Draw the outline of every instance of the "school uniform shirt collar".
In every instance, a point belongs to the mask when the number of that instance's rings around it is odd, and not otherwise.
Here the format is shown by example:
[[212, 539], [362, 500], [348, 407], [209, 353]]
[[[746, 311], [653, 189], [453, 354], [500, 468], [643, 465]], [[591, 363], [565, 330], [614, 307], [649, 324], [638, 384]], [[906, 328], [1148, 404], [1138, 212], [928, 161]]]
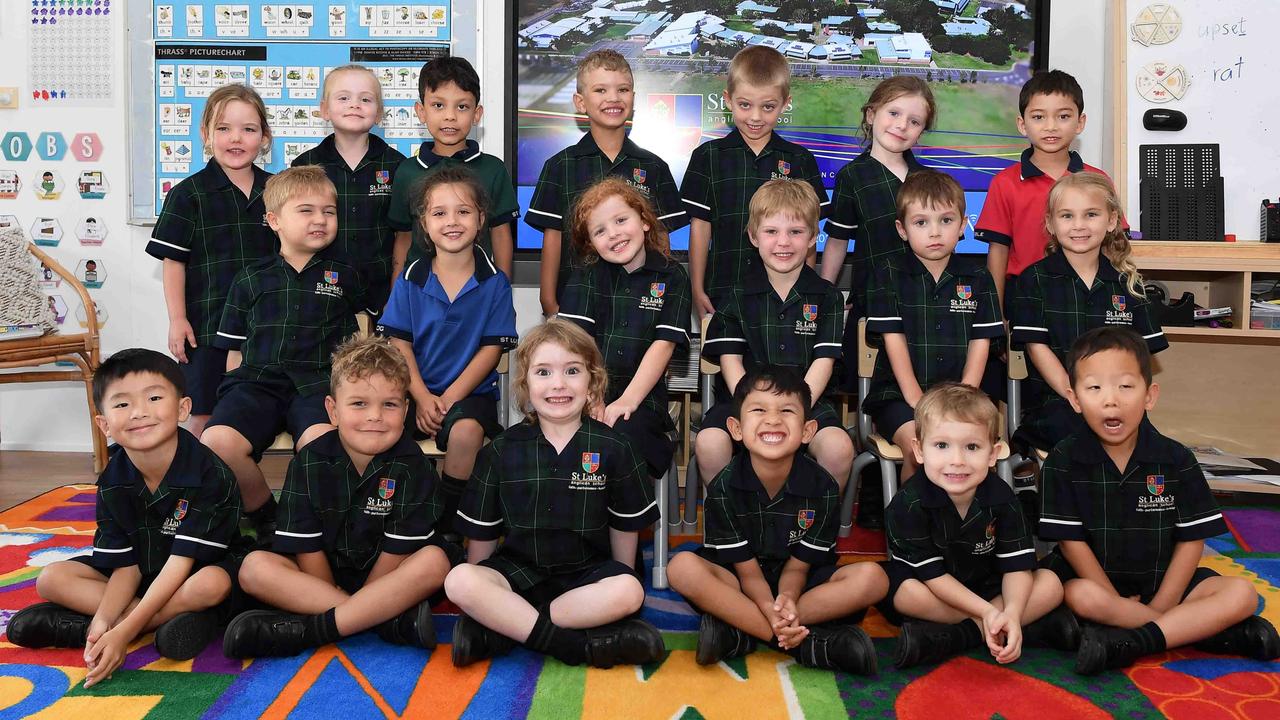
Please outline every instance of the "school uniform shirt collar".
[[[959, 256], [954, 252], [948, 257], [948, 262], [936, 283], [941, 284], [946, 279], [956, 279], [971, 274], [971, 270]], [[915, 253], [909, 251], [903, 255], [903, 269], [910, 274], [917, 275], [928, 275], [932, 277], [930, 272]]]
[[[1045, 258], [1045, 267], [1051, 274], [1073, 278], [1079, 276], [1070, 264], [1063, 251], [1058, 251], [1047, 254]], [[1120, 274], [1105, 255], [1100, 254], [1096, 279], [1106, 282], [1119, 282]]]
[[450, 158], [466, 163], [478, 158], [481, 154], [478, 142], [471, 139], [467, 139], [463, 148], [459, 150], [450, 156], [441, 156], [436, 154], [434, 141], [425, 141], [421, 144], [417, 158], [418, 163], [425, 169], [429, 169], [439, 161]]
[[299, 276], [307, 272], [317, 264], [322, 262], [335, 260], [339, 258], [338, 252], [335, 248], [335, 243], [331, 243], [317, 252], [306, 263], [301, 271], [295, 271], [292, 265], [288, 263], [283, 254], [277, 254], [274, 258], [274, 264], [278, 267], [282, 268], [294, 273]]
[[[313, 150], [313, 157], [323, 163], [335, 163], [341, 159], [341, 167], [346, 168], [346, 163], [337, 150], [335, 135], [331, 133], [317, 146]], [[372, 160], [383, 156], [389, 146], [382, 137], [369, 133], [368, 138], [368, 146], [366, 152], [354, 170], [358, 171]]]
[[[577, 143], [568, 149], [570, 155], [580, 157], [599, 156], [604, 157], [604, 153], [599, 147], [592, 133], [587, 131]], [[619, 153], [612, 162], [616, 163], [625, 158], [643, 158], [652, 155], [633, 142], [628, 133], [625, 137]]]
[[[826, 488], [820, 476], [815, 472], [811, 460], [798, 453], [794, 458], [791, 470], [780, 492], [794, 496], [812, 498], [821, 498], [825, 496]], [[727, 480], [730, 486], [742, 491], [756, 493], [763, 499], [768, 497], [766, 490], [755, 472], [748, 452], [742, 451], [737, 454], [732, 461], [732, 469]]]
[[744, 147], [757, 157], [761, 157], [771, 152], [791, 151], [796, 145], [781, 137], [776, 130], [771, 132], [769, 140], [758, 154], [753, 151], [735, 126], [723, 139], [727, 147]]
[[[1155, 463], [1166, 462], [1171, 458], [1163, 449], [1163, 437], [1154, 427], [1148, 418], [1144, 415], [1139, 427], [1136, 446], [1131, 457], [1130, 464], [1134, 462], [1145, 463]], [[1073, 444], [1072, 460], [1086, 464], [1098, 464], [1110, 460], [1109, 456], [1092, 430], [1085, 430], [1076, 435], [1077, 442]], [[1119, 468], [1122, 473], [1127, 469]]]
[[[746, 287], [743, 291], [747, 294], [763, 294], [775, 292], [762, 261], [752, 263], [745, 271], [744, 278]], [[806, 264], [802, 264], [793, 289], [796, 294], [823, 293], [829, 284], [814, 270]]]
[[[210, 159], [204, 170], [195, 176], [202, 189], [209, 193], [235, 186], [220, 165], [215, 160]], [[255, 165], [251, 165], [253, 173], [252, 196], [255, 198], [260, 195], [270, 174]]]
[[[338, 430], [334, 429], [317, 438], [306, 447], [319, 455], [334, 459], [351, 458], [342, 444]], [[388, 449], [377, 455], [370, 464], [398, 457], [412, 456], [421, 452], [420, 448], [413, 440], [410, 432], [403, 432], [398, 440]]]
[[[954, 502], [944, 489], [929, 480], [921, 467], [908, 482], [917, 481], [921, 487], [920, 496], [922, 505], [927, 508], [938, 509], [954, 506]], [[991, 484], [1004, 482], [989, 471], [986, 476], [976, 488], [973, 503], [979, 506], [988, 507], [999, 504], [999, 499], [994, 492], [998, 489]]]
[[[474, 264], [473, 277], [477, 284], [482, 283], [499, 272], [493, 262], [481, 247], [473, 244], [472, 248]], [[432, 274], [432, 254], [416, 259], [404, 272], [405, 279], [421, 287], [426, 287]]]
[[[908, 175], [923, 170], [928, 169], [917, 160], [911, 150], [907, 149], [901, 154], [908, 167]], [[878, 166], [886, 172], [891, 172], [876, 158], [871, 153], [871, 149], [867, 148], [859, 157], [855, 159], [855, 162], [867, 164], [873, 163]]]
[[[187, 488], [202, 486], [203, 478], [199, 452], [200, 442], [186, 430], [180, 427], [176, 430], [178, 442], [174, 457], [163, 478], [161, 486]], [[137, 485], [142, 488], [143, 477], [123, 448], [119, 448], [113, 457], [102, 477], [102, 484], [124, 486]]]
[[[1022, 152], [1020, 159], [1020, 175], [1022, 180], [1027, 180], [1044, 175], [1043, 171], [1036, 166], [1031, 162], [1031, 158], [1034, 151], [1034, 147], [1029, 147]], [[1076, 173], [1084, 170], [1084, 163], [1080, 155], [1074, 151], [1069, 151], [1068, 173]]]

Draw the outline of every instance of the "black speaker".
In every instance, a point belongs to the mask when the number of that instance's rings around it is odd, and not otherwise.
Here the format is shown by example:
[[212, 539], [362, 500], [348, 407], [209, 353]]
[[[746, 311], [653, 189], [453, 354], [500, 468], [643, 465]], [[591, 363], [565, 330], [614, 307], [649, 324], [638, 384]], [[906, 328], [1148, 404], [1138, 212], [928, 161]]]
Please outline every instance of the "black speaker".
[[1187, 124], [1186, 114], [1176, 110], [1160, 109], [1148, 109], [1143, 116], [1143, 125], [1145, 129], [1155, 131], [1179, 131], [1185, 128]]

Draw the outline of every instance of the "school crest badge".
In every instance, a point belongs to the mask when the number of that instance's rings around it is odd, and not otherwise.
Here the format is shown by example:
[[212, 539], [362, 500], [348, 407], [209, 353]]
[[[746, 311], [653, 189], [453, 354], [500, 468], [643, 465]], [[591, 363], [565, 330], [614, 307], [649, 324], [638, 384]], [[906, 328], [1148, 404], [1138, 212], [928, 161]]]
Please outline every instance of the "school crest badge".
[[1119, 312], [1124, 312], [1126, 308], [1126, 297], [1123, 295], [1112, 295], [1112, 305], [1115, 310]]
[[379, 483], [378, 494], [381, 499], [388, 500], [392, 498], [396, 489], [396, 480], [393, 478], [382, 478]]
[[172, 519], [180, 521], [186, 516], [189, 507], [189, 503], [187, 499], [180, 499], [175, 508]]
[[798, 511], [797, 516], [797, 525], [802, 530], [807, 530], [814, 524], [815, 516], [815, 511], [811, 509], [803, 509]]
[[582, 455], [582, 467], [585, 472], [590, 473], [596, 472], [600, 466], [600, 454], [597, 452], [584, 452]]
[[818, 306], [815, 304], [803, 304], [803, 316], [806, 322], [815, 322], [818, 316]]
[[986, 528], [985, 533], [985, 537], [989, 540], [995, 538], [995, 523], [991, 521]]
[[641, 168], [633, 168], [633, 179], [636, 184], [644, 184], [647, 176], [647, 171]]
[[786, 161], [779, 160], [777, 164], [777, 169], [780, 174], [785, 176], [789, 176], [791, 168], [790, 163]]
[[962, 300], [969, 300], [972, 296], [972, 285], [957, 284], [956, 289], [956, 293], [958, 298]]
[[339, 273], [336, 271], [330, 271], [326, 270], [323, 274], [323, 277], [326, 284], [334, 285], [338, 283], [339, 277]]
[[656, 298], [662, 298], [665, 292], [665, 283], [661, 283], [655, 282], [656, 283], [651, 283], [650, 292], [651, 297]]
[[1160, 474], [1147, 475], [1147, 490], [1153, 495], [1159, 496], [1164, 492], [1165, 486], [1165, 480], [1164, 475]]
[[391, 180], [390, 171], [384, 170], [375, 171], [375, 180], [377, 184], [382, 185], [388, 184]]

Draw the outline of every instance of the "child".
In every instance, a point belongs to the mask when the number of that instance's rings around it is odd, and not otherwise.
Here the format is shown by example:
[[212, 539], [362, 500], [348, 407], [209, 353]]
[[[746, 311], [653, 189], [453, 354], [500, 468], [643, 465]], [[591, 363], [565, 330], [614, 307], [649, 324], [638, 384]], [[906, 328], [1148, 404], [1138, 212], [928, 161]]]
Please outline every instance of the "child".
[[897, 192], [908, 175], [924, 169], [911, 152], [923, 132], [932, 129], [937, 113], [934, 97], [927, 83], [917, 76], [899, 75], [882, 81], [876, 86], [861, 109], [861, 130], [868, 149], [837, 172], [830, 216], [825, 225], [828, 236], [823, 253], [821, 275], [830, 282], [837, 284], [851, 237], [855, 242], [853, 264], [851, 305], [844, 338], [854, 338], [854, 346], [845, 348], [845, 357], [852, 357], [856, 351], [857, 321], [866, 315], [866, 290], [869, 284], [871, 266], [882, 258], [906, 254], [906, 248], [894, 228]]
[[1186, 447], [1160, 434], [1144, 416], [1155, 406], [1160, 387], [1153, 383], [1148, 343], [1128, 327], [1103, 327], [1086, 332], [1073, 345], [1067, 360], [1072, 407], [1083, 416], [1088, 429], [1055, 446], [1045, 461], [1043, 508], [1039, 524], [1040, 537], [1059, 542], [1045, 563], [1063, 580], [1067, 605], [1083, 619], [1101, 625], [1085, 629], [1075, 664], [1076, 672], [1087, 675], [1131, 665], [1138, 657], [1193, 643], [1203, 651], [1244, 655], [1264, 662], [1280, 657], [1280, 637], [1269, 621], [1254, 615], [1259, 599], [1250, 582], [1240, 577], [1221, 577], [1210, 568], [1198, 567], [1206, 539], [1228, 531], [1194, 456]]
[[273, 534], [276, 505], [257, 461], [283, 429], [291, 434], [298, 449], [332, 429], [324, 404], [324, 391], [329, 387], [330, 356], [341, 340], [357, 331], [355, 313], [364, 309], [365, 286], [358, 271], [330, 247], [337, 233], [335, 188], [320, 167], [289, 168], [270, 179], [263, 193], [269, 226], [280, 235], [280, 254], [259, 260], [240, 272], [232, 283], [214, 345], [227, 350], [227, 376], [218, 391], [218, 403], [202, 440], [234, 470], [247, 513], [262, 542]]
[[897, 197], [897, 231], [910, 252], [885, 257], [874, 270], [868, 295], [870, 302], [867, 332], [880, 335], [883, 344], [863, 408], [870, 414], [879, 433], [904, 450], [900, 479], [912, 477], [918, 468], [914, 457], [905, 451], [918, 433], [914, 420], [914, 410], [924, 390], [941, 381], [959, 381], [976, 388], [981, 383], [992, 338], [1003, 337], [1004, 327], [994, 289], [985, 268], [953, 254], [965, 222], [965, 195], [959, 184], [948, 175], [934, 169], [915, 173], [907, 179]]
[[648, 466], [650, 477], [659, 478], [668, 471], [675, 450], [668, 434], [675, 429], [667, 409], [666, 369], [677, 346], [687, 346], [690, 317], [690, 290], [687, 272], [670, 255], [668, 235], [642, 193], [620, 178], [610, 176], [588, 189], [578, 201], [571, 226], [577, 254], [585, 264], [571, 275], [559, 316], [579, 324], [594, 337], [603, 356], [609, 381], [603, 405], [592, 409], [592, 415], [629, 439]]
[[1067, 403], [1069, 384], [1063, 361], [1073, 342], [1086, 330], [1106, 325], [1128, 325], [1139, 331], [1153, 354], [1168, 347], [1168, 343], [1144, 296], [1143, 282], [1131, 257], [1131, 246], [1120, 225], [1121, 213], [1119, 199], [1111, 183], [1102, 175], [1081, 173], [1060, 178], [1049, 195], [1045, 223], [1051, 236], [1045, 258], [1031, 265], [1019, 278], [1013, 304], [1011, 340], [1015, 347], [1025, 346], [1030, 363], [1028, 380], [1024, 383], [1022, 419], [1015, 438], [1034, 447], [1049, 449], [1067, 436], [1083, 430], [1083, 424]]
[[725, 137], [705, 142], [693, 151], [680, 191], [690, 219], [690, 270], [694, 307], [699, 316], [712, 314], [736, 289], [740, 289], [759, 266], [758, 253], [745, 241], [748, 222], [748, 204], [759, 187], [771, 179], [792, 179], [810, 184], [823, 211], [830, 205], [815, 158], [806, 148], [783, 139], [774, 131], [783, 111], [790, 107], [790, 69], [786, 58], [770, 47], [754, 46], [740, 50], [731, 61], [723, 99], [732, 110], [734, 129]]
[[464, 57], [446, 57], [431, 60], [423, 65], [418, 78], [419, 101], [415, 104], [415, 114], [428, 130], [433, 140], [423, 142], [416, 156], [403, 161], [396, 170], [394, 187], [387, 220], [396, 231], [395, 240], [393, 278], [401, 277], [407, 259], [417, 259], [427, 245], [422, 241], [418, 202], [422, 196], [417, 185], [433, 171], [462, 164], [477, 176], [491, 203], [484, 208], [490, 233], [481, 235], [479, 243], [509, 280], [512, 276], [514, 224], [520, 217], [512, 180], [502, 159], [480, 151], [477, 141], [467, 139], [473, 127], [481, 121], [484, 109], [480, 102], [480, 83], [478, 74]]
[[461, 561], [461, 548], [440, 540], [435, 530], [441, 514], [435, 470], [404, 430], [410, 372], [399, 353], [383, 338], [347, 340], [334, 354], [330, 392], [324, 403], [334, 429], [300, 450], [290, 463], [283, 491], [280, 519], [270, 551], [255, 551], [245, 558], [239, 577], [246, 592], [278, 610], [250, 610], [234, 618], [224, 633], [224, 654], [231, 658], [287, 656], [372, 628], [387, 642], [431, 649], [436, 643], [428, 598], [438, 591], [452, 563]]
[[754, 650], [755, 639], [776, 644], [803, 665], [864, 675], [876, 674], [876, 653], [870, 639], [858, 625], [865, 608], [884, 597], [888, 581], [878, 564], [865, 562], [837, 567], [834, 549], [839, 525], [839, 489], [832, 477], [799, 449], [814, 436], [818, 425], [811, 417], [810, 387], [796, 369], [766, 365], [749, 371], [736, 386], [728, 428], [745, 447], [711, 483], [706, 500], [705, 546], [699, 552], [678, 552], [667, 569], [671, 586], [702, 611], [695, 661], [704, 665], [742, 656]]
[[[840, 293], [805, 263], [808, 250], [815, 243], [819, 213], [818, 197], [809, 184], [777, 179], [765, 183], [751, 198], [747, 230], [751, 244], [757, 248], [761, 262], [750, 264], [739, 283], [724, 295], [709, 325], [702, 351], [704, 358], [721, 365], [721, 374], [731, 394], [747, 371], [766, 364], [791, 366], [803, 373], [813, 404], [811, 415], [819, 426], [808, 449], [842, 489], [853, 461], [853, 446], [832, 401], [825, 396], [834, 366], [841, 353], [840, 332], [843, 304]], [[716, 404], [706, 412], [695, 440], [698, 470], [704, 483], [710, 483], [728, 463], [734, 446], [726, 423], [732, 409], [727, 401]]]
[[634, 81], [630, 66], [622, 55], [613, 50], [597, 50], [588, 54], [578, 64], [574, 104], [577, 114], [588, 116], [589, 130], [578, 143], [561, 151], [545, 161], [524, 221], [543, 233], [540, 278], [540, 300], [544, 315], [549, 316], [557, 312], [571, 270], [580, 263], [574, 255], [574, 240], [562, 236], [566, 219], [571, 219], [578, 196], [588, 186], [609, 175], [619, 176], [637, 188], [653, 206], [658, 218], [670, 233], [685, 226], [688, 220], [668, 164], [658, 156], [639, 147], [627, 137], [627, 123], [632, 113]]
[[224, 463], [179, 425], [189, 415], [191, 404], [184, 391], [185, 378], [177, 363], [159, 352], [136, 348], [116, 352], [95, 371], [92, 390], [98, 428], [124, 450], [114, 454], [97, 481], [97, 523], [92, 554], [50, 564], [37, 577], [36, 590], [47, 601], [16, 613], [7, 626], [8, 641], [24, 647], [83, 647], [88, 674], [83, 685], [90, 688], [119, 669], [133, 639], [154, 629], [156, 650], [162, 657], [179, 660], [194, 658], [211, 641], [217, 626], [216, 610], [231, 595], [237, 570], [238, 523], [240, 499], [232, 473]]
[[1032, 538], [1015, 495], [990, 469], [996, 464], [999, 441], [999, 411], [985, 394], [970, 386], [945, 381], [929, 388], [916, 407], [916, 436], [911, 439], [911, 450], [921, 468], [892, 500], [887, 513], [887, 537], [893, 560], [885, 564], [890, 586], [883, 614], [902, 626], [894, 660], [899, 669], [942, 660], [985, 644], [999, 664], [1017, 661], [1023, 645], [1043, 645], [1075, 651], [1081, 631], [1074, 617], [1062, 604], [1062, 585], [1051, 571], [1038, 569]]
[[257, 156], [270, 146], [272, 138], [263, 101], [252, 88], [234, 83], [216, 89], [208, 96], [199, 129], [206, 152], [213, 156], [205, 168], [177, 184], [166, 197], [145, 252], [163, 261], [162, 280], [169, 319], [168, 350], [181, 364], [192, 406], [188, 429], [198, 438], [209, 420], [226, 367], [226, 352], [213, 344], [231, 282], [244, 267], [278, 251], [279, 242], [264, 219], [263, 189], [270, 174], [253, 164]]
[[493, 437], [501, 428], [497, 414], [498, 393], [496, 368], [503, 353], [517, 342], [511, 284], [475, 242], [485, 225], [488, 198], [477, 177], [462, 165], [439, 169], [418, 183], [421, 230], [431, 251], [428, 257], [413, 261], [395, 286], [377, 331], [390, 337], [410, 368], [409, 392], [414, 408], [405, 419], [411, 435], [435, 436], [437, 447], [445, 452], [442, 483], [443, 529], [452, 528], [459, 500], [486, 437]]
[[1035, 73], [1022, 87], [1019, 96], [1019, 114], [1016, 121], [1019, 132], [1030, 140], [1031, 147], [1024, 150], [1019, 163], [1006, 168], [992, 179], [986, 200], [975, 228], [975, 238], [988, 243], [987, 267], [1004, 309], [1012, 302], [1006, 299], [1007, 278], [1019, 276], [1027, 267], [1044, 257], [1048, 238], [1043, 221], [1045, 201], [1055, 181], [1066, 175], [1083, 171], [1107, 177], [1102, 170], [1085, 164], [1071, 148], [1072, 142], [1085, 128], [1083, 91], [1074, 77], [1060, 70]]
[[383, 98], [381, 85], [373, 72], [362, 65], [343, 65], [325, 74], [320, 109], [322, 118], [333, 125], [333, 132], [317, 146], [299, 155], [292, 166], [320, 165], [338, 190], [338, 216], [341, 220], [334, 246], [361, 273], [370, 292], [370, 307], [381, 309], [385, 303], [391, 280], [391, 257], [395, 233], [386, 219], [392, 192], [392, 175], [405, 156], [370, 131], [383, 118]]
[[469, 537], [468, 563], [454, 568], [445, 580], [446, 595], [463, 610], [453, 632], [452, 661], [460, 667], [507, 652], [516, 642], [571, 665], [586, 664], [598, 667], [655, 662], [663, 656], [664, 644], [656, 628], [633, 616], [644, 603], [644, 590], [633, 569], [638, 530], [657, 521], [659, 514], [641, 464], [622, 435], [587, 416], [588, 408], [602, 401], [607, 380], [600, 354], [590, 336], [568, 321], [552, 319], [528, 333], [517, 348], [514, 393], [528, 420], [505, 431], [483, 450], [457, 515], [461, 533]]

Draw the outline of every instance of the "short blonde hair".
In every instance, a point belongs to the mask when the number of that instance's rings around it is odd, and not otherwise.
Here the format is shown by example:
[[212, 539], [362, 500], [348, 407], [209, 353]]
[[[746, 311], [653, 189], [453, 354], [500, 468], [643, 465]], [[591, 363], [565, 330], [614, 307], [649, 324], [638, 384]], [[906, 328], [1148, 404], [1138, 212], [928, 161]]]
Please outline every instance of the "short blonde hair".
[[915, 416], [917, 439], [923, 442], [927, 433], [939, 423], [948, 419], [953, 421], [984, 426], [993, 445], [1000, 439], [1000, 419], [998, 410], [986, 394], [974, 387], [952, 382], [940, 382], [929, 388], [916, 405]]
[[202, 139], [207, 150], [211, 147], [212, 129], [222, 118], [227, 106], [234, 101], [244, 102], [252, 106], [259, 118], [263, 140], [263, 148], [269, 144], [273, 136], [269, 125], [268, 114], [261, 96], [251, 87], [241, 84], [229, 84], [216, 88], [207, 98], [201, 121]]
[[759, 45], [744, 48], [736, 53], [730, 63], [726, 84], [727, 90], [731, 96], [740, 84], [744, 84], [759, 87], [778, 87], [783, 100], [790, 96], [790, 82], [791, 76], [789, 64], [785, 57], [775, 49]]
[[533, 353], [543, 344], [554, 343], [571, 353], [582, 357], [588, 370], [588, 398], [583, 410], [585, 416], [595, 404], [604, 402], [608, 381], [601, 354], [593, 338], [577, 325], [569, 321], [556, 318], [551, 318], [528, 333], [523, 337], [515, 351], [515, 372], [511, 380], [512, 389], [518, 407], [529, 421], [536, 422], [537, 418], [532, 408], [529, 391], [528, 374]]
[[634, 79], [633, 71], [625, 57], [615, 50], [605, 49], [592, 51], [579, 61], [576, 72], [576, 88], [578, 93], [582, 93], [585, 89], [584, 78], [587, 73], [599, 69], [624, 73], [630, 78]]
[[366, 74], [372, 81], [377, 108], [375, 124], [381, 123], [384, 110], [384, 101], [381, 84], [376, 74], [368, 67], [357, 64], [348, 64], [331, 69], [325, 76], [323, 84], [321, 102], [322, 104], [328, 101], [331, 90], [331, 84], [334, 78], [340, 73], [345, 72]]
[[389, 338], [378, 336], [361, 337], [354, 335], [345, 340], [333, 353], [330, 386], [330, 394], [336, 396], [338, 389], [343, 383], [365, 379], [373, 375], [381, 375], [400, 389], [407, 395], [410, 384], [410, 371], [404, 357], [393, 345]]
[[317, 191], [326, 192], [337, 199], [337, 190], [320, 165], [305, 165], [285, 169], [267, 180], [263, 193], [264, 206], [269, 213], [278, 213], [289, 200], [306, 192]]
[[938, 210], [951, 206], [961, 215], [965, 215], [966, 207], [964, 190], [954, 178], [945, 172], [934, 170], [926, 170], [909, 174], [899, 190], [896, 202], [897, 219], [905, 223], [908, 209], [911, 204], [917, 204], [923, 208]]
[[754, 236], [763, 220], [767, 217], [784, 214], [804, 222], [815, 237], [818, 233], [819, 207], [819, 200], [814, 189], [806, 182], [776, 178], [765, 183], [755, 192], [750, 201], [749, 208], [748, 233]]

